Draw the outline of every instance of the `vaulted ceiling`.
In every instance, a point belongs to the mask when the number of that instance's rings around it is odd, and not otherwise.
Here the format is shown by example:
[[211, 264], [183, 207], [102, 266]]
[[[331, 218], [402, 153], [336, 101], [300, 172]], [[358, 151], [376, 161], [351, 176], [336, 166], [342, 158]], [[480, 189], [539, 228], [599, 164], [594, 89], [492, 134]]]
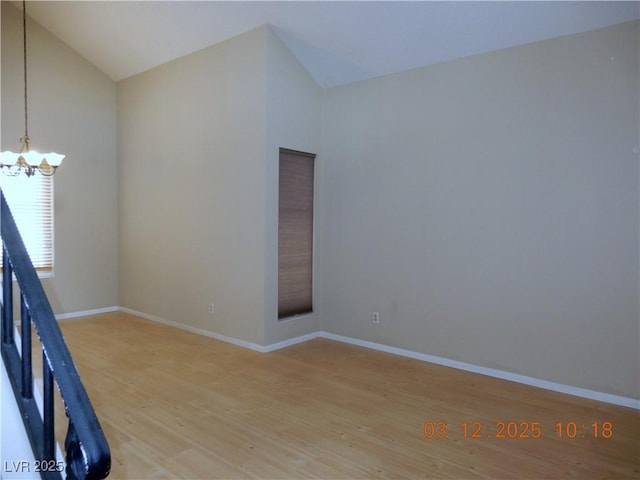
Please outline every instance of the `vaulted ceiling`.
[[416, 1], [410, 2], [274, 1], [164, 1], [28, 1], [27, 13], [116, 81], [126, 78], [265, 24], [269, 24], [322, 88], [330, 87], [517, 45], [603, 27], [640, 18], [640, 2], [545, 1], [541, 2], [448, 2]]

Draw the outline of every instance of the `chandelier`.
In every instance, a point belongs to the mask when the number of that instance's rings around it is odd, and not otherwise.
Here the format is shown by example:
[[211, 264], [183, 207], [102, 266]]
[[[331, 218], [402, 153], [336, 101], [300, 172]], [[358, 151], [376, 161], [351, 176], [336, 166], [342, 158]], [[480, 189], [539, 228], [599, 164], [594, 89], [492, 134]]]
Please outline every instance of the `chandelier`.
[[60, 165], [65, 156], [61, 154], [53, 153], [40, 153], [30, 150], [30, 139], [28, 133], [27, 59], [26, 12], [26, 0], [23, 0], [23, 46], [24, 80], [24, 119], [25, 131], [24, 136], [20, 139], [21, 147], [18, 153], [7, 151], [1, 152], [0, 163], [0, 169], [5, 175], [14, 176], [24, 172], [28, 178], [39, 172], [42, 176], [52, 176]]

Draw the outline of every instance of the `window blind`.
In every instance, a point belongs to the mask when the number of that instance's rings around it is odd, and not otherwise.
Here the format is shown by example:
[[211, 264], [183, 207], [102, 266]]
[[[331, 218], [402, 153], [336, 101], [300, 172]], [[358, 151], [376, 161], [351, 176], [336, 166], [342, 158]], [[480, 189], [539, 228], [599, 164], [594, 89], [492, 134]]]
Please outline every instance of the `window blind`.
[[0, 173], [0, 184], [24, 242], [34, 267], [39, 271], [52, 271], [53, 267], [53, 178], [37, 174], [31, 177], [22, 174], [12, 177]]
[[278, 315], [280, 319], [313, 311], [312, 287], [313, 269], [313, 207], [314, 185], [314, 163], [315, 155], [281, 149], [280, 154], [279, 178], [278, 271]]

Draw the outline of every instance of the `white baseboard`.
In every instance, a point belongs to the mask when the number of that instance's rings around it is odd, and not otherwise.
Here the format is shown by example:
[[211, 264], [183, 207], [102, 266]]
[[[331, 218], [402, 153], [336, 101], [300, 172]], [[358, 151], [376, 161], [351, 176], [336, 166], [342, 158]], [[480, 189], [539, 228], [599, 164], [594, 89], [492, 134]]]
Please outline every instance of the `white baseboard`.
[[[119, 310], [119, 307], [114, 306], [102, 308], [83, 311], [73, 312], [62, 314], [56, 314], [55, 317], [58, 321], [100, 314], [114, 312]], [[21, 321], [19, 317], [14, 320], [14, 326], [19, 326]]]
[[312, 332], [312, 333], [296, 337], [262, 347], [264, 353], [272, 352], [280, 349], [311, 340], [320, 336], [321, 332]]
[[96, 309], [68, 313], [55, 315], [56, 320], [63, 320], [70, 319], [87, 316], [100, 314], [114, 312], [119, 310], [119, 307], [115, 306], [111, 306], [113, 307], [108, 307]]
[[[414, 359], [519, 383], [561, 393], [640, 410], [640, 399], [629, 398], [558, 383], [505, 371], [484, 367], [468, 363], [399, 348], [322, 331], [315, 332], [264, 346], [172, 321], [124, 307], [109, 307], [111, 308], [91, 311], [95, 313], [104, 313], [118, 310], [127, 313], [156, 322], [191, 332], [262, 353], [268, 353], [316, 338], [324, 338]], [[76, 314], [66, 314], [63, 318], [72, 318], [91, 314], [83, 311]]]
[[159, 323], [194, 333], [252, 350], [261, 353], [267, 353], [318, 337], [318, 332], [316, 332], [265, 346], [216, 333], [208, 330], [198, 328], [172, 321], [131, 309], [123, 307], [118, 307], [119, 311], [150, 320]]
[[242, 347], [247, 348], [256, 352], [265, 353], [273, 352], [282, 348], [289, 347], [298, 343], [306, 342], [318, 337], [319, 332], [315, 332], [268, 345], [259, 345], [255, 343], [224, 335], [200, 328], [194, 327], [162, 318], [157, 316], [123, 307], [117, 308], [122, 312], [176, 328], [207, 337], [211, 338]]
[[123, 312], [149, 320], [193, 333], [211, 338], [235, 345], [262, 353], [265, 353], [265, 347], [255, 343], [249, 342], [232, 337], [226, 336], [210, 331], [176, 322], [135, 310], [123, 307], [118, 307], [118, 310]]
[[640, 409], [640, 400], [600, 392], [562, 384], [500, 370], [479, 366], [472, 364], [412, 351], [390, 346], [325, 332], [319, 332], [318, 336], [324, 338], [406, 357], [457, 369], [489, 376], [510, 381], [570, 395], [636, 409]]

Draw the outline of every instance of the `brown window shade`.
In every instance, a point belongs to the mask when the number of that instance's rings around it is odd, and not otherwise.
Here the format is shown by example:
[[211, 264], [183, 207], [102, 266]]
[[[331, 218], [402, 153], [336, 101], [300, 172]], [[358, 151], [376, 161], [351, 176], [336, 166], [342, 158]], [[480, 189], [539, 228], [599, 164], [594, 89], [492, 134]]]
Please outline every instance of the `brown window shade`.
[[3, 191], [27, 250], [34, 266], [39, 271], [51, 271], [53, 267], [53, 177], [43, 177], [39, 174], [29, 177], [23, 174], [12, 177], [0, 174], [0, 186]]
[[313, 308], [312, 294], [313, 260], [313, 207], [314, 185], [314, 161], [315, 155], [281, 149], [279, 159], [279, 232], [278, 255], [278, 319], [311, 312]]

